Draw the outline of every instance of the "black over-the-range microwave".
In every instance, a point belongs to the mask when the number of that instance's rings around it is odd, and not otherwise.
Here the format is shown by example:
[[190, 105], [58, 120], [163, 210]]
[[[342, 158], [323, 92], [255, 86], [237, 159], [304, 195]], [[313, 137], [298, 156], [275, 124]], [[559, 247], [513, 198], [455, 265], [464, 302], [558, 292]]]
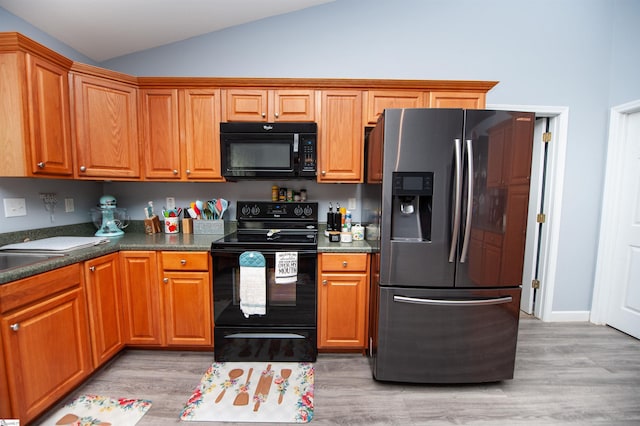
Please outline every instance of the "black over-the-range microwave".
[[315, 179], [317, 172], [317, 124], [313, 122], [277, 122], [273, 123], [255, 122], [233, 122], [220, 124], [221, 159], [222, 175], [229, 180], [252, 179]]

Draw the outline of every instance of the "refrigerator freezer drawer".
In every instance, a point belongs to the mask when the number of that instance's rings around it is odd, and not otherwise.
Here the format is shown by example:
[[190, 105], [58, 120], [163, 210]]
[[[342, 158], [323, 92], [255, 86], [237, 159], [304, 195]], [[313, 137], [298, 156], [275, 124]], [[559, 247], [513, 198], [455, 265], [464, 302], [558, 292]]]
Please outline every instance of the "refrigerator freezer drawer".
[[379, 287], [379, 313], [376, 346], [372, 348], [374, 376], [377, 380], [420, 383], [471, 383], [494, 382], [513, 378], [519, 317], [520, 288], [463, 290], [453, 289], [425, 289], [390, 287]]

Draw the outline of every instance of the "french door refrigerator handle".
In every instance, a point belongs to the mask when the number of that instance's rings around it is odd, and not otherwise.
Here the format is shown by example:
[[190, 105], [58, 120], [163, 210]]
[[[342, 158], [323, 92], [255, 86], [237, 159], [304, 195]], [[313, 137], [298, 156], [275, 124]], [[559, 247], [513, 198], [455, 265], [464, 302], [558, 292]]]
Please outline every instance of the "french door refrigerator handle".
[[456, 250], [458, 237], [460, 229], [461, 213], [462, 182], [462, 166], [461, 143], [460, 139], [454, 139], [455, 155], [455, 193], [453, 225], [451, 240], [451, 244], [449, 256], [449, 263], [454, 263], [456, 256]]
[[412, 297], [398, 296], [393, 297], [394, 302], [429, 305], [452, 306], [482, 306], [512, 303], [512, 297], [508, 296], [496, 298], [467, 300], [448, 300], [416, 298]]
[[468, 170], [468, 180], [467, 203], [466, 217], [463, 246], [462, 248], [460, 262], [462, 263], [466, 262], [471, 230], [472, 213], [473, 207], [474, 185], [473, 151], [472, 144], [472, 140], [468, 139], [466, 141], [467, 164]]

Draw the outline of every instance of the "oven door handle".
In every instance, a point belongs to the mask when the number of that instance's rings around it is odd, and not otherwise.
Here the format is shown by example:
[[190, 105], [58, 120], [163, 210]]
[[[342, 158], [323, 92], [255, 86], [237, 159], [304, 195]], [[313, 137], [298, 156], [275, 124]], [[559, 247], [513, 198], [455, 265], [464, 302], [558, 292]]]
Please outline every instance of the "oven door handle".
[[224, 336], [224, 338], [235, 339], [248, 339], [246, 338], [271, 339], [277, 338], [284, 339], [305, 339], [306, 337], [302, 335], [294, 333], [235, 333]]

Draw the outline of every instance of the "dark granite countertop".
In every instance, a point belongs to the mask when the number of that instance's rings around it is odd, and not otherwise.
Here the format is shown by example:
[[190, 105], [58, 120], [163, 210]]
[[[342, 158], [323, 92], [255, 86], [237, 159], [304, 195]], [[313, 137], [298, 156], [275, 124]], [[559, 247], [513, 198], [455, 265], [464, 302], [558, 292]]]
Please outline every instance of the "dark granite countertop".
[[[223, 235], [191, 234], [167, 234], [163, 233], [148, 235], [140, 229], [133, 228], [131, 232], [127, 232], [122, 236], [110, 238], [110, 242], [87, 248], [74, 250], [63, 256], [59, 256], [33, 264], [0, 272], [0, 284], [24, 278], [44, 272], [111, 253], [125, 250], [138, 251], [146, 250], [163, 251], [208, 251], [211, 247], [211, 243]], [[366, 241], [354, 241], [350, 243], [331, 243], [322, 231], [318, 237], [318, 253], [341, 252], [368, 253], [373, 251], [372, 246]], [[32, 239], [61, 235], [92, 236], [95, 228], [79, 228], [63, 228], [56, 232], [52, 230], [45, 233], [31, 233], [27, 235]], [[3, 244], [17, 241], [4, 240], [0, 239]], [[227, 231], [231, 232], [234, 228], [230, 227]], [[21, 240], [23, 235], [19, 235]]]

